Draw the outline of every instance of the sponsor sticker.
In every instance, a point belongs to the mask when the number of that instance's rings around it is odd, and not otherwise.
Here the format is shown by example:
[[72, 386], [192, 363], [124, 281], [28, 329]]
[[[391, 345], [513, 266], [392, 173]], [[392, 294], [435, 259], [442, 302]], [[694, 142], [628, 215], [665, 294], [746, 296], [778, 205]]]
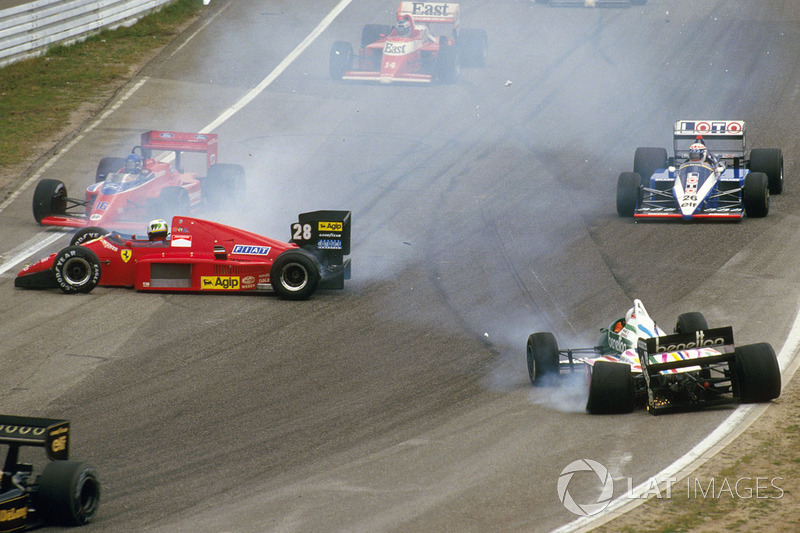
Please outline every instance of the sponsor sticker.
[[337, 222], [319, 221], [318, 226], [318, 231], [324, 231], [343, 232], [343, 222]]
[[265, 256], [269, 254], [271, 247], [267, 246], [245, 245], [238, 245], [238, 244], [233, 247], [232, 254], [243, 255], [254, 255]]
[[188, 248], [192, 246], [192, 235], [180, 234], [182, 235], [173, 235], [171, 242], [171, 247], [184, 247]]
[[449, 7], [450, 6], [446, 3], [412, 2], [412, 15], [435, 16], [447, 16], [452, 14], [448, 12]]
[[342, 241], [333, 239], [322, 239], [318, 241], [317, 248], [322, 249], [333, 249], [337, 250], [342, 249]]
[[102, 215], [98, 214], [93, 214], [90, 216], [90, 220], [95, 221], [100, 220], [102, 217]]
[[240, 287], [240, 280], [238, 276], [201, 276], [201, 290], [238, 290]]
[[119, 250], [119, 248], [108, 242], [103, 238], [100, 239], [100, 240], [104, 248], [106, 248], [114, 252], [120, 251]]
[[247, 284], [247, 285], [256, 283], [255, 282], [255, 277], [253, 276], [247, 276], [243, 278], [242, 279], [242, 284]]

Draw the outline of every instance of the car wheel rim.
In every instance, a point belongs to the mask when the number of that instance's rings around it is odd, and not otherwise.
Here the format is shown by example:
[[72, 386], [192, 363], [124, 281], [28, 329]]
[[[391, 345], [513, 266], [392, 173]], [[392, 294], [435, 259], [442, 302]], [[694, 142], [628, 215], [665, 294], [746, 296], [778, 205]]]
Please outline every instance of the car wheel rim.
[[91, 266], [87, 260], [83, 258], [76, 257], [68, 260], [64, 265], [62, 269], [63, 277], [68, 284], [74, 286], [80, 286], [85, 284], [91, 276]]
[[307, 269], [304, 266], [297, 263], [293, 263], [286, 266], [281, 273], [281, 284], [288, 290], [294, 292], [300, 291], [307, 285], [309, 277]]

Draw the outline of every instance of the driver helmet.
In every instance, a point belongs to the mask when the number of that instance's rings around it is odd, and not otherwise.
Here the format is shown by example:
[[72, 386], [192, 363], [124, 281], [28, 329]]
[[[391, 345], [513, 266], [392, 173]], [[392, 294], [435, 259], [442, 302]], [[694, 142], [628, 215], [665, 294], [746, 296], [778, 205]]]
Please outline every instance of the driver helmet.
[[412, 26], [410, 17], [406, 16], [398, 22], [396, 27], [397, 31], [397, 35], [401, 36], [405, 36], [410, 34]]
[[704, 162], [706, 159], [707, 149], [705, 145], [701, 142], [694, 142], [689, 148], [689, 160], [693, 162]]
[[159, 219], [151, 221], [148, 225], [148, 238], [152, 241], [166, 240], [168, 233], [168, 225], [165, 220]]
[[134, 154], [129, 154], [125, 160], [125, 172], [129, 174], [140, 173], [142, 166], [142, 159], [140, 155]]

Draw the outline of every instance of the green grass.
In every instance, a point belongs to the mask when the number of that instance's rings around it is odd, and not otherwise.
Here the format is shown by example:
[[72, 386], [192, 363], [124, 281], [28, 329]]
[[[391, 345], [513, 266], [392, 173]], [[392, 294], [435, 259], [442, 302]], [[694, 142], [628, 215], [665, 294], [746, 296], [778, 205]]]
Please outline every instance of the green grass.
[[127, 77], [132, 66], [167, 43], [175, 36], [182, 25], [198, 13], [202, 5], [202, 0], [177, 0], [162, 8], [159, 12], [148, 15], [130, 27], [103, 31], [82, 42], [67, 46], [55, 46], [41, 56], [9, 65], [0, 69], [0, 171], [24, 161], [33, 155], [33, 144], [30, 139], [41, 139], [63, 128], [72, 113], [85, 103], [103, 103]]

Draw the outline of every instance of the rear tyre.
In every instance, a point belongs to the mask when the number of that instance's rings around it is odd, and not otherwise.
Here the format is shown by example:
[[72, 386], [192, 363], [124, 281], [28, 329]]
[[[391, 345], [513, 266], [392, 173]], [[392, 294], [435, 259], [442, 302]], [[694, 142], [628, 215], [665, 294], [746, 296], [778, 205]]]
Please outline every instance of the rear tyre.
[[548, 376], [558, 376], [559, 372], [559, 352], [556, 339], [552, 333], [545, 332], [543, 333], [535, 333], [529, 336], [527, 343], [527, 363], [529, 376], [530, 380], [533, 385], [539, 385], [548, 384], [549, 380]]
[[244, 202], [246, 198], [246, 182], [244, 169], [241, 165], [235, 164], [220, 164], [213, 165], [209, 168], [207, 177], [202, 181], [202, 193], [207, 204], [211, 207], [236, 206], [241, 206]]
[[67, 191], [64, 183], [58, 180], [50, 179], [43, 179], [38, 182], [34, 192], [32, 208], [35, 220], [41, 224], [42, 220], [47, 217], [53, 215], [65, 215], [67, 204]]
[[106, 180], [108, 175], [117, 172], [125, 166], [125, 159], [117, 157], [103, 157], [98, 165], [96, 172], [95, 183], [101, 182]]
[[460, 70], [459, 55], [456, 47], [449, 45], [440, 45], [436, 66], [437, 75], [440, 82], [448, 84], [455, 83], [460, 75]]
[[59, 460], [48, 463], [38, 480], [38, 493], [34, 493], [37, 509], [41, 510], [46, 522], [51, 525], [72, 526], [84, 525], [92, 521], [98, 510], [100, 498], [100, 485], [95, 467], [80, 462]]
[[463, 29], [458, 31], [458, 36], [456, 42], [459, 55], [460, 64], [465, 67], [484, 67], [488, 56], [488, 38], [485, 30], [481, 29]]
[[274, 262], [271, 268], [270, 281], [274, 291], [282, 298], [288, 300], [306, 300], [314, 293], [319, 282], [320, 276], [318, 267], [315, 260], [304, 253], [299, 251], [288, 251], [281, 254]]
[[351, 69], [353, 53], [352, 45], [348, 42], [338, 41], [333, 43], [330, 51], [329, 66], [331, 78], [335, 80], [341, 80], [345, 72]]
[[59, 288], [66, 293], [88, 293], [96, 286], [99, 281], [101, 273], [101, 265], [96, 255], [91, 249], [81, 246], [68, 246], [56, 254], [52, 268], [54, 277]]
[[176, 215], [189, 216], [191, 207], [188, 193], [184, 188], [177, 186], [171, 186], [163, 188], [159, 194], [158, 207], [158, 218], [162, 218], [167, 221], [171, 221], [172, 217]]
[[703, 314], [699, 312], [682, 313], [678, 318], [675, 328], [675, 333], [691, 333], [708, 329], [708, 324]]
[[617, 193], [617, 199], [616, 203], [619, 216], [626, 217], [633, 217], [636, 209], [642, 198], [642, 193], [641, 178], [639, 174], [634, 172], [622, 172], [618, 178]]
[[745, 181], [743, 193], [743, 203], [745, 212], [748, 217], [759, 218], [767, 216], [769, 209], [770, 201], [767, 175], [760, 172], [750, 172], [745, 177]]
[[373, 24], [367, 24], [362, 28], [361, 47], [363, 49], [369, 45], [379, 40], [383, 36], [388, 35], [391, 31], [391, 25]]
[[81, 229], [74, 234], [70, 241], [70, 246], [78, 246], [84, 243], [109, 234], [110, 232], [100, 227], [88, 227]]
[[775, 195], [782, 193], [784, 183], [783, 168], [783, 158], [781, 149], [752, 149], [750, 155], [749, 168], [751, 172], [758, 172], [766, 174], [768, 179], [770, 194]]
[[634, 408], [634, 390], [633, 379], [630, 366], [626, 364], [607, 361], [596, 361], [593, 366], [591, 376], [586, 410], [591, 414], [615, 414], [632, 412]]
[[633, 171], [639, 174], [644, 185], [649, 186], [650, 180], [655, 171], [667, 168], [668, 164], [668, 157], [666, 149], [662, 148], [644, 147], [638, 147], [635, 152]]
[[775, 352], [769, 343], [760, 343], [744, 346], [735, 347], [735, 378], [734, 383], [738, 385], [739, 400], [743, 403], [754, 403], [767, 402], [778, 397], [781, 390], [781, 379], [780, 370]]

